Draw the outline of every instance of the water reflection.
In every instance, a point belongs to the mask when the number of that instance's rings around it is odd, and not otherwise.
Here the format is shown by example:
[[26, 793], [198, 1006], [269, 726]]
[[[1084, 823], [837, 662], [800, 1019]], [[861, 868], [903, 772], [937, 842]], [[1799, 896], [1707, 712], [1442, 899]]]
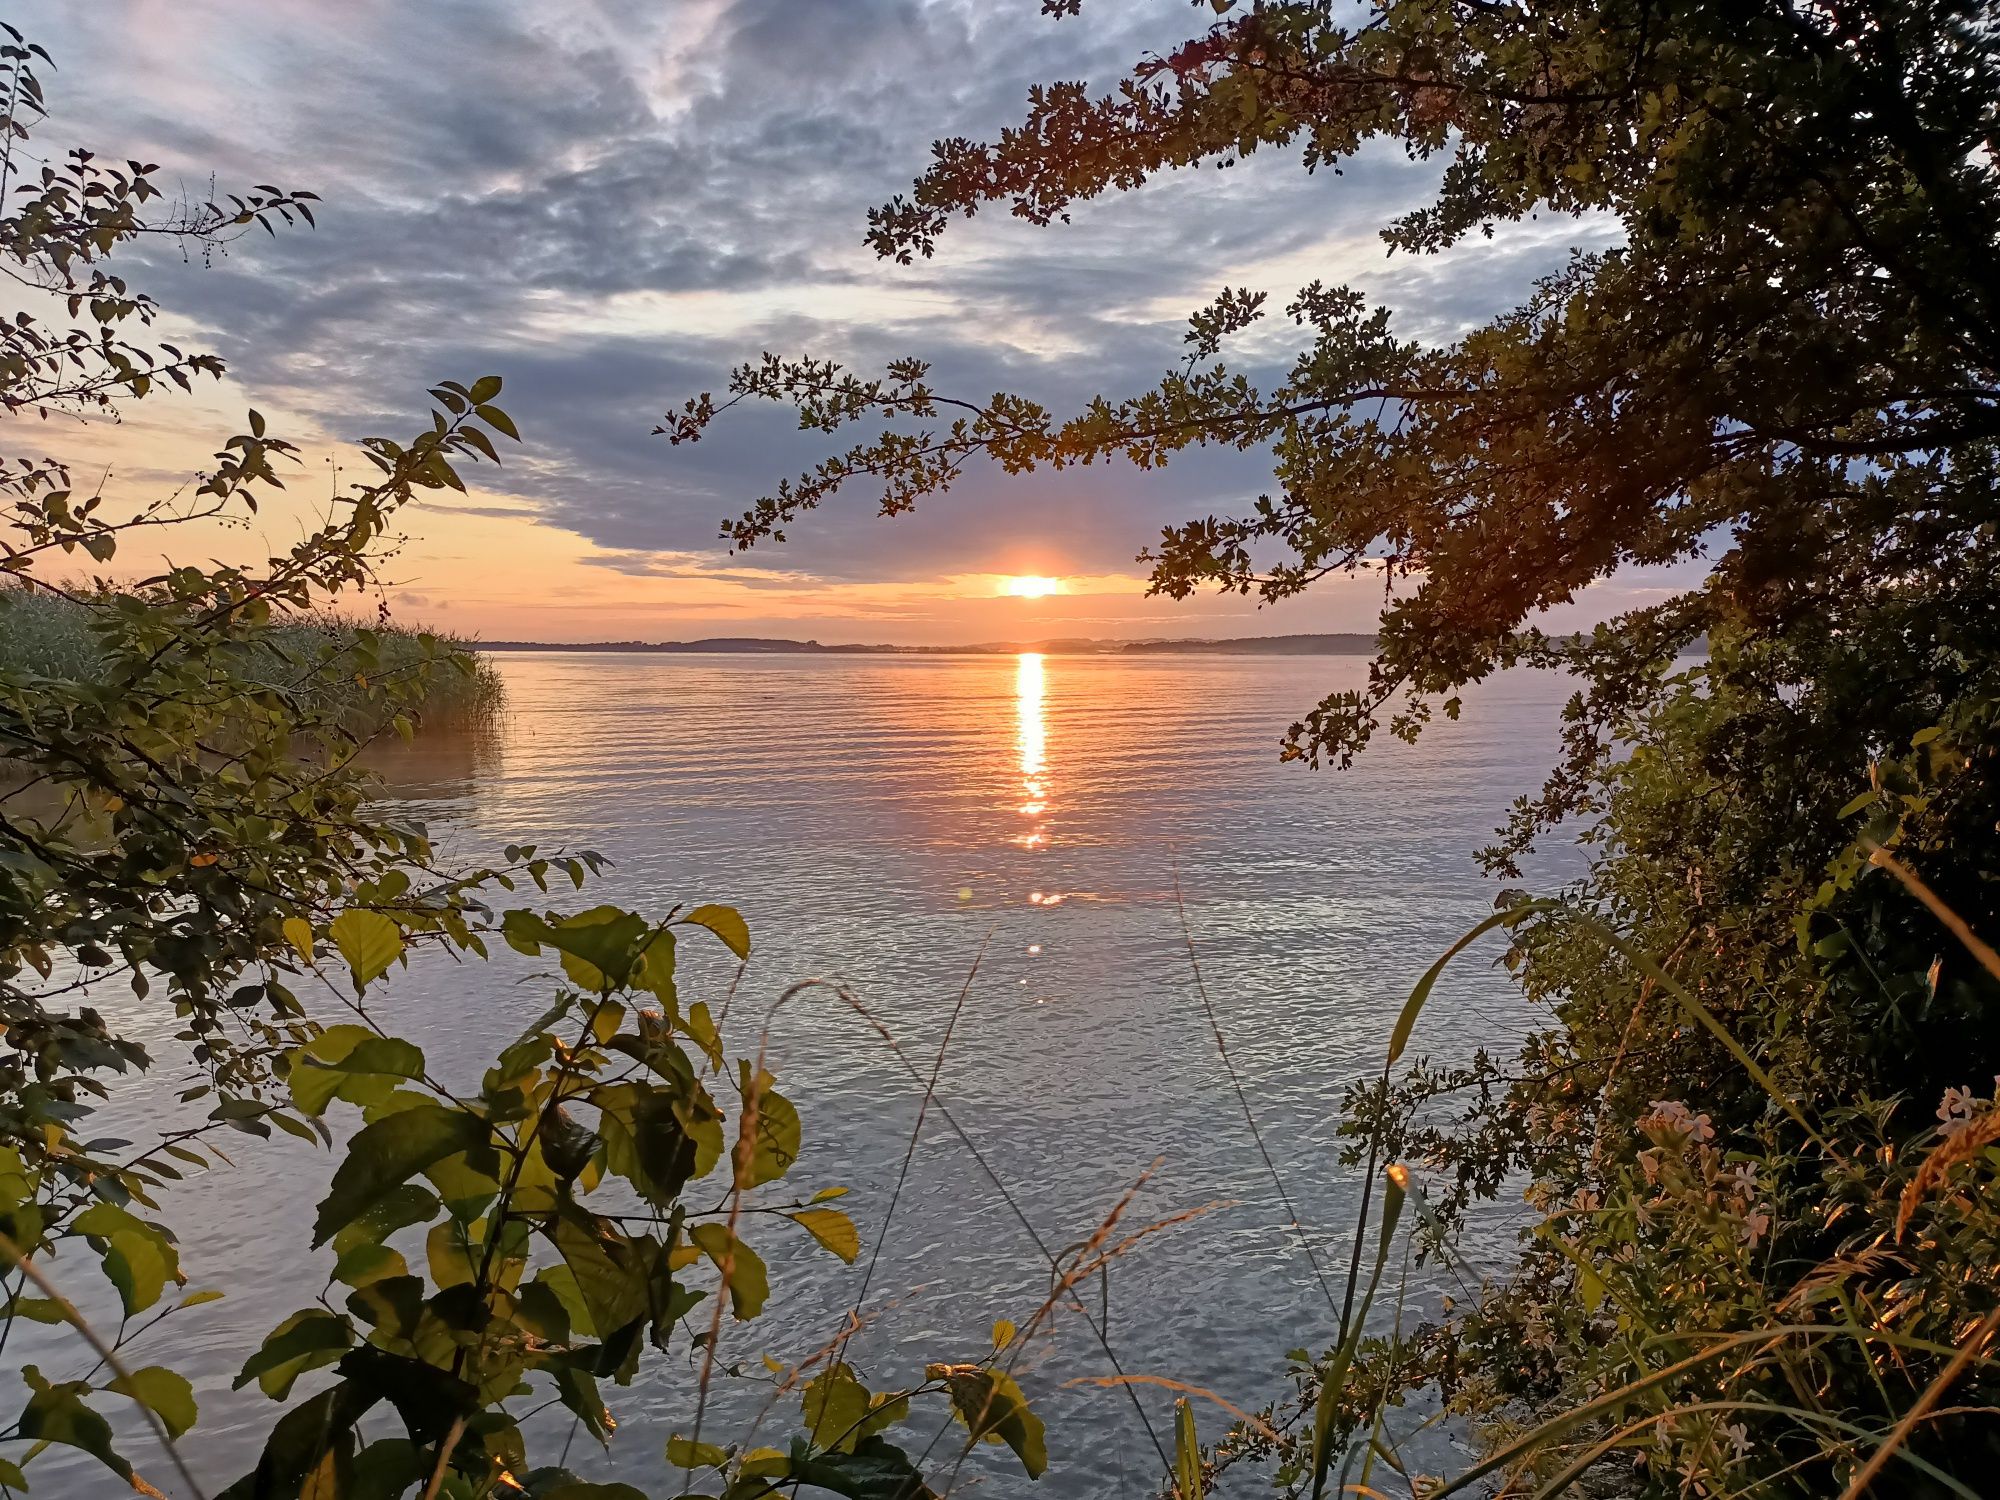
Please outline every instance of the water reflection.
[[1045, 677], [1044, 658], [1040, 653], [1022, 653], [1017, 660], [1016, 686], [1017, 732], [1023, 799], [1017, 810], [1023, 818], [1034, 820], [1033, 825], [1015, 837], [1014, 842], [1029, 850], [1046, 847], [1047, 833], [1040, 821], [1048, 807], [1046, 768], [1047, 735], [1044, 708]]

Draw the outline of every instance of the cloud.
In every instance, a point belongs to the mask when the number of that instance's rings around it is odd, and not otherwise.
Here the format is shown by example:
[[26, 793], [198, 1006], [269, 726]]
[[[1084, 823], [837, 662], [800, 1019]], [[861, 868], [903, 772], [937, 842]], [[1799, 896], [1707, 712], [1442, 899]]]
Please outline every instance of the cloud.
[[[145, 281], [229, 360], [238, 379], [341, 439], [411, 428], [430, 381], [499, 372], [527, 443], [484, 483], [490, 494], [605, 549], [595, 566], [630, 576], [796, 589], [816, 579], [894, 583], [979, 569], [1102, 572], [1124, 569], [1165, 522], [1244, 504], [1268, 483], [1262, 455], [1200, 453], [1143, 476], [1116, 466], [1020, 480], [974, 470], [955, 494], [891, 525], [873, 522], [865, 492], [793, 529], [791, 545], [724, 557], [717, 525], [826, 450], [773, 411], [745, 413], [700, 444], [675, 450], [648, 433], [661, 412], [766, 348], [831, 356], [866, 368], [906, 352], [932, 358], [941, 384], [979, 394], [1014, 388], [1060, 408], [1149, 385], [1179, 357], [1182, 319], [1226, 282], [1267, 286], [1279, 299], [1315, 275], [1377, 287], [1400, 307], [1406, 329], [1445, 333], [1505, 302], [1564, 251], [1561, 227], [1520, 237], [1478, 278], [1385, 258], [1375, 229], [1425, 196], [1435, 172], [1390, 150], [1368, 151], [1339, 174], [1304, 175], [1291, 157], [1169, 177], [1042, 231], [992, 212], [948, 235], [938, 260], [905, 270], [874, 262], [861, 243], [866, 208], [908, 185], [936, 135], [987, 135], [1016, 119], [1029, 84], [1063, 76], [1110, 80], [1143, 51], [1173, 43], [1199, 16], [1152, 0], [1097, 4], [1084, 22], [1050, 23], [1029, 0], [678, 0], [450, 0], [317, 6], [298, 0], [144, 0], [83, 7], [48, 2], [15, 19], [57, 55], [55, 133], [88, 137], [113, 154], [153, 155], [198, 187], [211, 165], [230, 178], [314, 186], [326, 197], [319, 231], [248, 239], [207, 269], [158, 252]], [[459, 507], [473, 517], [520, 515], [503, 504]]]

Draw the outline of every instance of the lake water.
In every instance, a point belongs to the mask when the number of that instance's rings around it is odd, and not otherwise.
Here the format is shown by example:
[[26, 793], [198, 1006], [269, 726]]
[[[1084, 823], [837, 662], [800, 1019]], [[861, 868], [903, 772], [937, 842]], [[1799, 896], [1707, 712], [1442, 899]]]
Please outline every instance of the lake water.
[[[490, 734], [423, 737], [382, 761], [392, 804], [429, 822], [446, 858], [491, 859], [509, 841], [598, 849], [616, 868], [570, 902], [663, 911], [677, 902], [726, 901], [746, 913], [757, 945], [730, 1016], [732, 1051], [750, 1051], [769, 1003], [793, 981], [822, 976], [845, 984], [927, 1072], [961, 990], [966, 994], [937, 1092], [1051, 1249], [1079, 1242], [1157, 1160], [1127, 1225], [1222, 1204], [1138, 1246], [1108, 1277], [1109, 1337], [1124, 1370], [1198, 1383], [1249, 1409], [1279, 1393], [1287, 1348], [1326, 1345], [1335, 1323], [1249, 1136], [1196, 991], [1186, 934], [1257, 1120], [1331, 1279], [1343, 1275], [1360, 1183], [1336, 1158], [1342, 1088], [1377, 1069], [1390, 1023], [1416, 977], [1494, 902], [1470, 854], [1554, 759], [1560, 680], [1512, 673], [1468, 694], [1462, 720], [1436, 724], [1415, 748], [1386, 739], [1349, 772], [1311, 772], [1276, 760], [1282, 730], [1325, 692], [1361, 683], [1361, 658], [706, 657], [568, 653], [499, 656], [510, 709]], [[248, 1468], [273, 1407], [227, 1389], [243, 1353], [320, 1288], [331, 1259], [308, 1251], [309, 1210], [331, 1169], [328, 1155], [285, 1138], [231, 1148], [240, 1166], [185, 1184], [171, 1205], [191, 1283], [229, 1293], [164, 1325], [151, 1355], [195, 1374], [204, 1418], [186, 1446], [212, 1490]], [[915, 1156], [849, 1357], [877, 1387], [917, 1378], [925, 1360], [980, 1358], [996, 1318], [1026, 1322], [1049, 1289], [1050, 1265], [934, 1110]], [[807, 1146], [791, 1184], [846, 1183], [865, 1245], [873, 1245], [916, 1117], [919, 1091], [864, 1022], [820, 992], [789, 1005], [770, 1028], [772, 1066], [803, 1112]], [[1033, 1493], [1059, 1497], [1151, 1494], [1161, 1465], [1127, 1395], [1067, 1382], [1108, 1369], [1089, 1328], [1070, 1313], [1028, 1351], [1018, 1374], [1048, 1426], [1052, 1469]], [[437, 1073], [468, 1079], [546, 1003], [532, 965], [508, 954], [491, 966], [422, 961], [387, 992]], [[725, 1357], [803, 1359], [835, 1333], [863, 1272], [767, 1228], [775, 1294], [762, 1320], [725, 1327]], [[608, 1455], [578, 1438], [571, 1467], [673, 1494], [661, 1444], [690, 1408], [693, 1373], [678, 1353], [631, 1391], [606, 1390], [622, 1427]], [[1415, 1048], [1439, 1058], [1510, 1043], [1530, 1020], [1490, 962], [1497, 944], [1446, 972]], [[37, 1497], [104, 1494], [105, 1471], [54, 1453], [35, 1465]], [[683, 997], [720, 999], [731, 966], [685, 942]], [[46, 1330], [19, 1329], [10, 1356], [66, 1371], [74, 1353]], [[166, 1110], [181, 1078], [159, 1075], [123, 1092], [116, 1112]], [[707, 1433], [725, 1439], [762, 1393], [727, 1382]], [[1029, 1493], [1017, 1470], [983, 1455], [966, 1469], [991, 1493]], [[1473, 1238], [1473, 1259], [1504, 1266], [1504, 1212]], [[1169, 1445], [1171, 1393], [1152, 1389], [1142, 1402]], [[1557, 854], [1527, 882], [1546, 890], [1574, 860]], [[1225, 1493], [1263, 1493], [1264, 1479], [1244, 1474]], [[1203, 1404], [1203, 1435], [1221, 1432], [1227, 1418]], [[796, 1399], [763, 1436], [778, 1444]]]

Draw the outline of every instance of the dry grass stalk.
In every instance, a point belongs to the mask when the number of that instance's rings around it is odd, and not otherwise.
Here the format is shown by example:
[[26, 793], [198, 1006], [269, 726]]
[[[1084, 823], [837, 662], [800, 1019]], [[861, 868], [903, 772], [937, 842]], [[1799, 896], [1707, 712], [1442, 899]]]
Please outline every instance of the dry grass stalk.
[[1114, 1387], [1141, 1384], [1155, 1386], [1208, 1400], [1274, 1442], [1282, 1442], [1282, 1435], [1262, 1418], [1245, 1411], [1211, 1389], [1162, 1376], [1146, 1374], [1077, 1377], [1063, 1383], [1065, 1389], [1081, 1386]]
[[1963, 1125], [1929, 1153], [1901, 1194], [1895, 1228], [1895, 1239], [1899, 1243], [1912, 1216], [1924, 1199], [1945, 1182], [1952, 1168], [1975, 1157], [1987, 1146], [2000, 1139], [2000, 1106], [1988, 1109]]

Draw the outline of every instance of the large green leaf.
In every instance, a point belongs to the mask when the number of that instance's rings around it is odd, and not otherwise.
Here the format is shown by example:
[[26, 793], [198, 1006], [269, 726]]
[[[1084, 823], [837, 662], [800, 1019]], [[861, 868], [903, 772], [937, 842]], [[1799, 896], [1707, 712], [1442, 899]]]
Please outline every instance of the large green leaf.
[[125, 1314], [129, 1317], [156, 1304], [169, 1280], [179, 1280], [178, 1252], [166, 1231], [115, 1205], [99, 1201], [76, 1217], [70, 1228], [88, 1237], [100, 1249], [105, 1273], [119, 1292]]
[[560, 953], [564, 971], [579, 988], [598, 994], [622, 986], [630, 980], [652, 926], [644, 918], [608, 904], [563, 918], [547, 919], [526, 910], [506, 912], [501, 923], [504, 937], [517, 949], [532, 954], [547, 946]]
[[288, 1085], [298, 1109], [310, 1116], [320, 1116], [334, 1096], [365, 1106], [386, 1097], [398, 1081], [422, 1078], [426, 1061], [421, 1050], [403, 1039], [381, 1036], [361, 1025], [332, 1026], [311, 1042], [289, 1054]]
[[1185, 1397], [1177, 1400], [1175, 1410], [1175, 1483], [1178, 1500], [1204, 1500], [1203, 1465], [1192, 1406]]
[[825, 1208], [811, 1208], [791, 1212], [788, 1216], [807, 1230], [818, 1243], [846, 1263], [852, 1264], [858, 1256], [860, 1248], [859, 1234], [851, 1218], [841, 1211]]
[[354, 1343], [354, 1333], [345, 1319], [314, 1307], [293, 1314], [268, 1335], [259, 1350], [248, 1358], [232, 1385], [238, 1389], [254, 1379], [266, 1396], [280, 1400], [287, 1398], [299, 1374], [336, 1362]]
[[344, 1254], [357, 1246], [381, 1243], [396, 1231], [411, 1225], [429, 1222], [442, 1210], [436, 1195], [423, 1186], [412, 1183], [392, 1190], [378, 1199], [365, 1211], [336, 1233], [332, 1243], [337, 1253]]
[[153, 1365], [134, 1370], [109, 1382], [106, 1389], [128, 1396], [149, 1409], [158, 1417], [172, 1438], [178, 1438], [193, 1426], [197, 1418], [197, 1407], [189, 1381], [178, 1373], [161, 1366]]
[[926, 1378], [945, 1380], [956, 1414], [976, 1440], [1004, 1442], [1012, 1449], [1031, 1478], [1039, 1478], [1047, 1466], [1044, 1426], [1028, 1405], [1016, 1381], [1004, 1371], [976, 1365], [929, 1365]]
[[791, 1463], [789, 1477], [804, 1485], [844, 1496], [851, 1500], [936, 1500], [935, 1493], [923, 1481], [920, 1471], [903, 1450], [878, 1437], [870, 1437], [857, 1444], [852, 1452], [825, 1453]]
[[391, 919], [376, 912], [355, 908], [344, 912], [329, 925], [328, 933], [351, 971], [357, 994], [380, 975], [404, 952], [405, 938], [401, 927]]
[[[273, 1427], [254, 1471], [239, 1480], [215, 1500], [267, 1500], [271, 1497], [310, 1494], [307, 1484], [324, 1475], [342, 1500], [352, 1500], [351, 1474], [355, 1424], [376, 1403], [378, 1395], [355, 1382], [344, 1380], [286, 1412]], [[327, 1484], [320, 1484], [320, 1494], [327, 1494]]]
[[[580, 1209], [562, 1213], [553, 1227], [553, 1242], [567, 1267], [588, 1317], [592, 1332], [605, 1339], [646, 1312], [648, 1268], [636, 1244]], [[561, 1292], [561, 1286], [545, 1275], [554, 1290]]]
[[735, 908], [711, 904], [696, 907], [681, 919], [682, 923], [701, 926], [711, 931], [740, 959], [747, 960], [751, 950], [751, 937], [745, 920]]
[[801, 1122], [796, 1108], [773, 1087], [775, 1080], [769, 1072], [759, 1068], [753, 1080], [748, 1060], [739, 1064], [739, 1086], [744, 1099], [743, 1111], [746, 1121], [754, 1115], [755, 1132], [744, 1187], [760, 1185], [783, 1177], [798, 1160], [802, 1139]]
[[446, 1158], [463, 1154], [476, 1170], [489, 1173], [497, 1160], [487, 1122], [462, 1110], [426, 1103], [392, 1113], [362, 1128], [349, 1143], [346, 1154], [319, 1209], [312, 1241], [315, 1249], [415, 1175]]
[[740, 1321], [757, 1317], [769, 1295], [768, 1272], [762, 1259], [723, 1224], [713, 1222], [690, 1226], [689, 1239], [705, 1253], [723, 1274], [730, 1294], [732, 1314]]
[[806, 1386], [801, 1404], [810, 1442], [816, 1447], [850, 1453], [863, 1440], [904, 1419], [908, 1413], [908, 1398], [893, 1399], [869, 1392], [845, 1362], [833, 1363]]

